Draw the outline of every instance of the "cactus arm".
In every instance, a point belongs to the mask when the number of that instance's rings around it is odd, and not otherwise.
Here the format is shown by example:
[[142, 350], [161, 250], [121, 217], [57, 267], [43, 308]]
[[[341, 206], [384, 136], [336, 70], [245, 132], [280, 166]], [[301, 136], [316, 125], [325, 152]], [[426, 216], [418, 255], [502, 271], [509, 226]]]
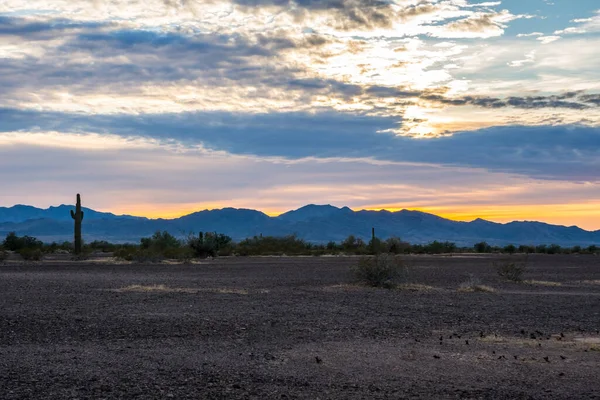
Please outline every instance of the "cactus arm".
[[70, 210], [70, 214], [73, 219], [77, 219], [76, 218], [75, 214], [73, 210]]
[[82, 210], [81, 212], [81, 219], [82, 221], [84, 217], [84, 213]]

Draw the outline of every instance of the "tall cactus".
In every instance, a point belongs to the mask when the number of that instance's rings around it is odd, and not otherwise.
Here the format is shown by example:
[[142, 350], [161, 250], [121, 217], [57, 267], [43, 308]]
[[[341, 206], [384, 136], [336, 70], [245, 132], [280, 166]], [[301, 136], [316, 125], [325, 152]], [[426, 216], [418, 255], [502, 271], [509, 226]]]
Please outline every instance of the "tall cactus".
[[81, 226], [84, 215], [84, 213], [81, 208], [81, 201], [80, 194], [77, 194], [76, 211], [70, 210], [71, 216], [74, 220], [74, 254], [78, 255], [81, 254], [82, 247], [81, 230]]

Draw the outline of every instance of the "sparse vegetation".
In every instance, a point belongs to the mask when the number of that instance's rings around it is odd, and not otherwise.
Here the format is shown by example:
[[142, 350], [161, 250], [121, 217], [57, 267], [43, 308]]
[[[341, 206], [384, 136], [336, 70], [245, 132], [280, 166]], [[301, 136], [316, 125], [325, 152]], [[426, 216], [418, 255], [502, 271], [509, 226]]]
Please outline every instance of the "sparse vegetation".
[[4, 262], [8, 257], [8, 252], [2, 248], [0, 246], [0, 264]]
[[26, 247], [18, 250], [17, 253], [21, 256], [23, 260], [28, 261], [40, 261], [43, 257], [43, 253], [41, 249], [37, 248], [32, 248]]
[[231, 237], [221, 234], [209, 232], [205, 233], [201, 232], [196, 236], [190, 235], [187, 240], [187, 245], [192, 251], [193, 255], [199, 258], [214, 257], [218, 255], [230, 255], [232, 252], [232, 241]]
[[[358, 236], [351, 235], [339, 243], [331, 241], [326, 244], [319, 244], [308, 242], [294, 235], [281, 237], [265, 236], [255, 236], [236, 243], [227, 235], [215, 232], [201, 232], [196, 235], [191, 233], [186, 239], [180, 239], [166, 231], [157, 231], [150, 237], [142, 238], [139, 244], [114, 244], [107, 241], [94, 241], [88, 244], [82, 244], [81, 255], [73, 259], [85, 259], [93, 252], [113, 253], [119, 259], [138, 262], [156, 262], [166, 259], [170, 259], [187, 262], [195, 258], [200, 258], [237, 255], [242, 256], [297, 256], [304, 255], [308, 256], [337, 255], [364, 255], [380, 253], [407, 254], [499, 253], [514, 254], [599, 254], [599, 247], [592, 245], [587, 247], [575, 246], [571, 248], [554, 245], [521, 245], [517, 247], [511, 244], [503, 247], [492, 246], [485, 242], [480, 242], [471, 247], [459, 247], [455, 243], [435, 241], [425, 244], [412, 244], [395, 237], [391, 237], [384, 240], [376, 237], [372, 238], [368, 243]], [[5, 250], [20, 253], [20, 249], [38, 249], [45, 254], [75, 253], [73, 242], [52, 243], [46, 244], [32, 236], [19, 236], [14, 232], [10, 232], [0, 244]], [[498, 268], [505, 278], [511, 280], [522, 265], [511, 261]], [[27, 258], [31, 252], [25, 251]]]
[[357, 281], [368, 286], [378, 287], [393, 288], [397, 284], [399, 279], [406, 274], [407, 269], [401, 258], [393, 254], [387, 253], [383, 253], [370, 257], [362, 257], [359, 261], [357, 265], [351, 269]]
[[479, 242], [474, 245], [475, 252], [480, 253], [488, 253], [492, 252], [492, 247], [488, 244], [485, 242]]
[[497, 291], [493, 288], [482, 284], [479, 278], [471, 274], [466, 282], [461, 283], [458, 290], [461, 292], [469, 293], [476, 292], [493, 293]]
[[498, 274], [503, 278], [510, 281], [515, 282], [521, 282], [523, 279], [523, 275], [527, 268], [527, 257], [521, 262], [511, 260], [507, 260], [493, 263]]

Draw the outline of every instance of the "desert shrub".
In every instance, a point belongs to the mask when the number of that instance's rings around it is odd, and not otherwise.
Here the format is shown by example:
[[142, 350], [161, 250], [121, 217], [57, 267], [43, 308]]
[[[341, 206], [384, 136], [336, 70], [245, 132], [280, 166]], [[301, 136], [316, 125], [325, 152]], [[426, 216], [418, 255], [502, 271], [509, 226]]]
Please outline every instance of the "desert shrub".
[[531, 253], [535, 253], [536, 249], [535, 250], [535, 246], [527, 245], [520, 245], [517, 251], [520, 253], [530, 254]]
[[367, 254], [369, 250], [368, 250], [367, 246], [364, 241], [360, 238], [355, 237], [354, 235], [349, 235], [345, 240], [341, 242], [340, 246], [344, 252], [358, 254]]
[[73, 243], [71, 242], [66, 242], [66, 241], [62, 243], [52, 242], [51, 244], [44, 246], [43, 251], [50, 254], [57, 253], [68, 253], [72, 252], [73, 248]]
[[369, 241], [367, 247], [368, 252], [371, 254], [378, 254], [384, 251], [382, 240], [376, 237], [369, 239]]
[[283, 237], [261, 236], [246, 239], [238, 243], [236, 247], [236, 253], [241, 256], [264, 255], [312, 255], [311, 251], [312, 245], [293, 235]]
[[43, 247], [43, 243], [36, 238], [29, 236], [25, 236], [21, 237], [17, 236], [15, 232], [10, 232], [3, 241], [2, 245], [6, 250], [13, 251], [18, 251], [25, 248], [30, 249], [40, 249]]
[[17, 253], [21, 256], [23, 260], [30, 261], [39, 261], [43, 258], [43, 253], [41, 249], [39, 248], [32, 248], [26, 247], [18, 250]]
[[196, 255], [193, 249], [189, 247], [181, 247], [179, 248], [169, 248], [165, 250], [162, 254], [163, 258], [174, 260], [186, 262], [190, 262]]
[[402, 241], [400, 238], [394, 237], [389, 237], [385, 242], [383, 247], [385, 252], [396, 254], [399, 254], [409, 252], [411, 247], [410, 243]]
[[337, 252], [339, 247], [335, 241], [329, 241], [326, 246], [327, 251], [331, 253]]
[[175, 237], [166, 231], [156, 231], [151, 237], [147, 238], [142, 238], [140, 241], [140, 245], [141, 249], [151, 250], [157, 252], [162, 252], [170, 248], [177, 248], [181, 247], [181, 242]]
[[117, 250], [113, 253], [116, 258], [122, 260], [129, 261], [137, 263], [154, 263], [162, 261], [165, 258], [163, 254], [154, 250], [150, 249], [146, 249], [133, 247], [124, 247]]
[[433, 254], [452, 253], [456, 251], [457, 247], [455, 243], [450, 242], [446, 241], [447, 242], [432, 241], [434, 242], [429, 243], [423, 247], [423, 252], [429, 254]]
[[484, 242], [475, 243], [474, 248], [477, 253], [488, 253], [492, 252], [492, 248], [488, 243], [484, 241]]
[[547, 245], [543, 244], [535, 247], [535, 252], [538, 253], [542, 254], [547, 253]]
[[522, 262], [514, 261], [510, 260], [498, 262], [494, 262], [494, 266], [499, 276], [510, 281], [517, 282], [521, 282], [523, 279], [523, 275], [526, 270], [527, 266], [527, 258]]
[[548, 249], [546, 250], [547, 254], [560, 254], [562, 251], [562, 249], [560, 245], [554, 244], [552, 244], [546, 248]]
[[4, 262], [8, 257], [8, 255], [9, 255], [7, 251], [0, 247], [0, 264]]
[[187, 245], [192, 251], [195, 256], [200, 258], [215, 257], [218, 255], [229, 255], [233, 253], [232, 238], [226, 235], [222, 234], [208, 232], [206, 233], [200, 232], [197, 237], [190, 235], [187, 240]]
[[375, 287], [384, 287], [389, 288], [393, 287], [406, 271], [406, 268], [401, 258], [389, 253], [382, 253], [372, 257], [362, 257], [356, 266], [352, 267], [352, 271], [356, 280], [361, 283]]
[[458, 290], [461, 292], [484, 292], [491, 293], [496, 291], [496, 290], [488, 286], [482, 284], [481, 280], [477, 277], [470, 273], [468, 280], [461, 283]]
[[590, 254], [595, 254], [599, 252], [600, 250], [598, 247], [599, 246], [591, 245], [587, 247], [586, 252]]
[[503, 252], [511, 254], [514, 254], [517, 250], [516, 246], [512, 244], [509, 244], [503, 248]]
[[96, 240], [85, 246], [88, 247], [93, 251], [100, 251], [104, 253], [114, 252], [118, 247], [118, 245], [114, 244], [108, 242], [103, 240], [101, 241]]

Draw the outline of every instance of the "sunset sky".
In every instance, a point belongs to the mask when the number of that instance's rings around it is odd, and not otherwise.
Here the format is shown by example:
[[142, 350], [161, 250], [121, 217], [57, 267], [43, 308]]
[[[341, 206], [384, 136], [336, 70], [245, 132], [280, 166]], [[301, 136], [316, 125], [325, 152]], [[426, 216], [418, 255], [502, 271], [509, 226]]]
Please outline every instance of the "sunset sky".
[[27, 204], [43, 207], [73, 202], [80, 192], [85, 206], [99, 210], [155, 217], [173, 217], [207, 208], [238, 207], [258, 209], [272, 215], [312, 203], [345, 206], [355, 209], [416, 209], [463, 221], [480, 217], [494, 221], [535, 220], [600, 230], [600, 2], [596, 0], [296, 0], [1, 0], [0, 9], [0, 206]]

